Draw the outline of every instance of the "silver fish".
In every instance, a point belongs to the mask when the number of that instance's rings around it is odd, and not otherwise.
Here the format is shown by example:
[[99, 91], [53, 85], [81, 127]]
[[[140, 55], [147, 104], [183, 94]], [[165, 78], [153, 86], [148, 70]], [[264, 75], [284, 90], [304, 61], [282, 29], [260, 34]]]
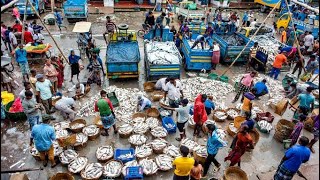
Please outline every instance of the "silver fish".
[[121, 134], [129, 134], [133, 131], [133, 127], [129, 124], [122, 124], [124, 125], [120, 125], [118, 128], [118, 132]]
[[143, 168], [143, 170], [144, 174], [149, 175], [154, 174], [156, 173], [158, 169], [157, 165], [153, 159], [150, 159], [146, 158], [144, 159], [143, 159], [139, 161], [139, 166], [140, 164]]
[[56, 123], [52, 126], [54, 126], [55, 130], [61, 129], [65, 129], [69, 128], [69, 126], [70, 122], [68, 121], [63, 121], [61, 122]]
[[236, 110], [232, 109], [230, 109], [225, 113], [228, 115], [233, 118], [234, 118], [238, 116], [239, 116], [239, 114]]
[[160, 121], [156, 118], [152, 117], [148, 117], [146, 120], [146, 123], [150, 129], [154, 128], [160, 125], [159, 122]]
[[227, 116], [227, 114], [225, 112], [221, 111], [215, 111], [214, 115], [219, 119], [222, 120], [226, 120]]
[[138, 122], [133, 125], [133, 129], [134, 133], [141, 134], [145, 133], [147, 132], [149, 128], [147, 124], [142, 122], [138, 123]]
[[163, 127], [161, 126], [160, 126], [153, 128], [151, 131], [152, 136], [153, 136], [157, 138], [165, 138], [168, 134], [167, 130]]
[[135, 156], [139, 158], [144, 158], [150, 156], [152, 153], [153, 152], [152, 149], [151, 145], [144, 144], [141, 146], [137, 146], [135, 149]]
[[147, 42], [146, 44], [145, 42], [145, 46], [147, 61], [152, 64], [180, 64], [180, 62], [182, 58], [179, 52], [174, 43], [175, 42]]
[[180, 149], [177, 147], [173, 145], [170, 145], [166, 147], [163, 152], [168, 155], [171, 155], [169, 156], [176, 158], [174, 157], [178, 157], [181, 156]]
[[207, 155], [207, 150], [206, 146], [200, 145], [194, 148], [194, 152], [198, 155], [202, 157], [205, 157], [206, 159]]
[[168, 143], [166, 140], [160, 138], [156, 138], [158, 139], [155, 139], [151, 142], [150, 142], [152, 149], [156, 150], [160, 150], [166, 147]]
[[137, 161], [135, 160], [131, 160], [133, 161], [126, 162], [122, 168], [122, 175], [125, 176], [126, 176], [126, 171], [127, 167], [139, 166], [137, 165], [139, 165]]
[[172, 163], [174, 159], [170, 156], [166, 154], [162, 154], [158, 155], [155, 159], [155, 161], [160, 170], [166, 171], [171, 169], [173, 168]]
[[117, 161], [111, 160], [113, 161], [109, 161], [103, 168], [103, 175], [110, 178], [115, 178], [120, 176], [121, 175], [121, 171], [123, 166], [122, 165], [119, 161]]
[[81, 170], [81, 176], [82, 178], [91, 179], [95, 178], [99, 179], [102, 176], [103, 172], [103, 166], [99, 163], [89, 163], [89, 165], [88, 163], [82, 172]]
[[80, 155], [75, 151], [71, 149], [66, 149], [68, 150], [64, 150], [59, 156], [61, 163], [65, 164], [69, 164], [71, 162]]
[[129, 142], [130, 143], [134, 145], [138, 145], [138, 146], [143, 144], [146, 143], [147, 139], [148, 138], [144, 135], [140, 134], [134, 134], [130, 136], [128, 140]]
[[76, 123], [70, 126], [71, 129], [76, 129], [85, 127], [85, 124], [81, 123]]
[[91, 125], [84, 127], [82, 130], [83, 133], [88, 136], [92, 136], [98, 134], [100, 132], [100, 128], [96, 125]]
[[112, 158], [114, 154], [113, 149], [111, 146], [102, 146], [98, 147], [98, 148], [96, 152], [96, 155], [97, 159], [102, 160], [106, 160], [111, 158], [111, 156]]
[[82, 133], [77, 133], [76, 136], [76, 141], [75, 146], [85, 143], [88, 141], [88, 136]]
[[56, 133], [56, 138], [65, 138], [69, 136], [69, 134], [67, 130], [63, 129], [58, 129], [54, 132]]
[[194, 141], [188, 138], [186, 138], [182, 140], [180, 145], [183, 146], [181, 145], [188, 147], [189, 149], [189, 150], [193, 151], [196, 146], [198, 146], [197, 142]]
[[70, 172], [75, 174], [80, 172], [80, 171], [84, 169], [88, 162], [88, 159], [85, 157], [79, 157], [75, 158], [72, 162], [69, 163], [68, 168], [68, 169]]

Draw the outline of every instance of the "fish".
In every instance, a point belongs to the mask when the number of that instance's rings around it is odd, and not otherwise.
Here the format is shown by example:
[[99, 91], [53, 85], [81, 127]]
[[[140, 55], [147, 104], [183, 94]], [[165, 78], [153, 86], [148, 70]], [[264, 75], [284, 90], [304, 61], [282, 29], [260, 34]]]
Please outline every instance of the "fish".
[[68, 169], [70, 172], [75, 174], [78, 173], [84, 169], [88, 162], [88, 158], [84, 157], [78, 157], [76, 158], [68, 164]]
[[189, 148], [190, 151], [193, 151], [196, 146], [198, 146], [197, 142], [194, 141], [188, 138], [186, 138], [182, 140], [180, 144], [181, 146], [185, 146]]
[[199, 156], [201, 157], [205, 157], [206, 159], [207, 155], [207, 150], [206, 146], [200, 145], [199, 145], [194, 148], [194, 152]]
[[138, 166], [139, 165], [137, 161], [135, 160], [130, 161], [126, 162], [122, 168], [122, 175], [125, 177], [127, 174], [126, 170], [128, 166], [129, 167]]
[[175, 158], [181, 156], [180, 149], [177, 147], [173, 145], [170, 145], [166, 147], [163, 152], [168, 155]]
[[239, 132], [238, 131], [238, 130], [234, 125], [234, 123], [229, 123], [229, 125], [228, 125], [230, 130], [235, 133]]
[[67, 138], [69, 135], [68, 131], [65, 129], [58, 129], [54, 132], [56, 133], [56, 138]]
[[129, 142], [130, 143], [134, 145], [137, 145], [138, 146], [143, 144], [146, 143], [147, 139], [148, 138], [144, 135], [140, 134], [134, 134], [130, 136], [128, 140]]
[[[54, 156], [58, 156], [57, 157], [63, 152], [63, 148], [61, 147], [57, 141], [53, 141], [52, 146], [53, 144], [54, 152]], [[35, 146], [32, 146], [30, 152], [31, 155], [36, 156], [40, 156], [40, 154], [38, 150], [37, 150]]]
[[85, 124], [81, 123], [76, 123], [72, 125], [69, 127], [72, 129], [77, 129], [85, 127]]
[[[164, 98], [164, 97], [160, 99], [159, 103], [163, 104], [167, 106], [169, 106], [169, 100], [167, 97], [165, 101]], [[160, 111], [160, 115], [163, 116], [167, 116], [171, 114], [170, 111], [162, 109]]]
[[255, 106], [253, 105], [252, 109], [251, 110], [251, 118], [255, 119], [257, 117], [257, 113], [261, 113], [265, 111], [259, 108], [261, 107]]
[[83, 133], [77, 133], [76, 136], [76, 143], [74, 145], [76, 146], [87, 142], [88, 140], [88, 136]]
[[68, 150], [64, 150], [59, 156], [59, 160], [60, 158], [61, 163], [66, 164], [68, 164], [78, 157], [79, 155], [76, 151], [71, 149], [66, 149]]
[[158, 126], [156, 127], [151, 130], [152, 137], [153, 136], [157, 138], [165, 138], [168, 134], [167, 130], [163, 127], [162, 126]]
[[226, 41], [226, 43], [230, 46], [245, 46], [246, 44], [246, 43], [242, 37], [241, 39], [241, 37], [234, 34], [232, 35], [219, 35], [222, 39]]
[[225, 132], [226, 131], [220, 128], [219, 127], [216, 131], [219, 138], [223, 140], [225, 140], [227, 136], [227, 133]]
[[143, 168], [143, 173], [147, 175], [155, 174], [158, 170], [158, 167], [154, 160], [152, 159], [144, 158], [146, 159], [143, 159], [139, 161], [139, 166], [140, 164]]
[[146, 123], [150, 129], [152, 129], [160, 125], [159, 122], [160, 121], [156, 118], [152, 117], [148, 117], [146, 120]]
[[103, 166], [99, 163], [90, 163], [86, 165], [83, 171], [81, 171], [81, 177], [84, 178], [90, 179], [97, 178], [97, 179], [101, 177], [103, 173]]
[[147, 132], [149, 128], [147, 124], [143, 122], [137, 122], [133, 125], [133, 129], [134, 133], [141, 134], [143, 134]]
[[110, 146], [102, 146], [98, 147], [96, 151], [96, 155], [97, 159], [102, 160], [106, 160], [112, 158], [114, 154], [114, 151], [112, 147]]
[[118, 132], [121, 134], [128, 134], [132, 133], [133, 129], [133, 128], [134, 127], [129, 124], [122, 124], [124, 125], [120, 125], [118, 128]]
[[234, 119], [235, 117], [239, 116], [239, 114], [236, 110], [232, 109], [229, 109], [226, 113], [227, 115]]
[[215, 117], [216, 117], [220, 120], [226, 120], [227, 116], [227, 114], [225, 112], [221, 111], [215, 111], [214, 113]]
[[145, 118], [141, 117], [137, 117], [132, 119], [132, 123], [141, 123], [145, 122]]
[[189, 116], [188, 122], [189, 126], [192, 126], [196, 124], [194, 121], [193, 116], [194, 115], [189, 115]]
[[140, 146], [137, 146], [135, 149], [135, 156], [139, 158], [143, 158], [147, 157], [151, 155], [153, 151], [151, 145], [144, 144]]
[[153, 150], [160, 150], [166, 147], [168, 143], [165, 139], [160, 138], [156, 138], [158, 139], [154, 139], [151, 143], [150, 141], [150, 144]]
[[272, 129], [273, 129], [272, 124], [267, 121], [263, 120], [260, 120], [260, 121], [256, 123], [260, 126], [261, 130], [266, 130], [269, 134]]
[[174, 159], [170, 156], [166, 154], [161, 154], [155, 157], [155, 161], [160, 170], [166, 171], [171, 169], [173, 168], [172, 164]]
[[[170, 116], [171, 114], [172, 113], [168, 110], [160, 110], [159, 112], [161, 116], [166, 117], [166, 116]], [[167, 103], [168, 102], [164, 102], [168, 104], [166, 104], [164, 105], [169, 106], [169, 102]], [[166, 101], [168, 101], [167, 99]], [[162, 100], [163, 101], [163, 98]], [[164, 104], [165, 103], [163, 103], [163, 104]], [[161, 100], [160, 100], [160, 101], [161, 101]]]
[[131, 152], [129, 153], [120, 155], [119, 157], [118, 155], [118, 159], [129, 159], [134, 157], [134, 156]]
[[100, 128], [96, 125], [91, 125], [84, 127], [82, 130], [83, 133], [88, 136], [93, 136], [99, 133], [100, 132]]
[[145, 50], [146, 59], [149, 63], [154, 65], [169, 64], [180, 64], [182, 58], [174, 42], [158, 42], [155, 41], [151, 42], [146, 42], [145, 45]]
[[68, 121], [60, 121], [62, 122], [55, 123], [53, 126], [55, 130], [64, 129], [68, 129], [69, 127], [70, 122]]
[[197, 77], [197, 73], [187, 72], [186, 74], [190, 77]]
[[115, 178], [120, 176], [121, 174], [121, 173], [123, 166], [119, 161], [112, 160], [108, 162], [103, 166], [103, 175], [110, 178]]

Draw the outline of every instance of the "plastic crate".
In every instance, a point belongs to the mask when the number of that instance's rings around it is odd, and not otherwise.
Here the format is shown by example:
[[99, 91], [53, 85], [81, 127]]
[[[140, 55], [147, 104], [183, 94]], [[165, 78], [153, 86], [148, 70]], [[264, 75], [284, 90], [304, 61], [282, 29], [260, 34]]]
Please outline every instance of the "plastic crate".
[[[135, 155], [134, 149], [132, 148], [128, 148], [130, 149], [116, 149], [115, 152], [115, 160], [118, 160], [124, 162], [122, 163], [126, 163], [126, 162], [134, 160], [135, 158], [134, 153]], [[125, 154], [129, 154], [130, 153], [134, 156], [131, 158], [120, 158], [118, 157]]]
[[114, 107], [118, 107], [119, 105], [119, 100], [118, 100], [116, 95], [115, 92], [110, 92], [112, 93], [108, 93], [107, 96], [111, 102], [113, 106]]
[[[173, 119], [171, 118], [173, 117], [165, 117], [163, 118], [162, 119], [162, 125], [168, 132], [169, 133], [175, 133], [176, 131], [176, 125]], [[174, 127], [170, 127], [167, 125], [172, 124], [173, 126]]]
[[143, 168], [140, 166], [134, 166], [130, 167], [127, 167], [126, 171], [126, 175], [124, 179], [127, 180], [139, 179], [143, 179]]

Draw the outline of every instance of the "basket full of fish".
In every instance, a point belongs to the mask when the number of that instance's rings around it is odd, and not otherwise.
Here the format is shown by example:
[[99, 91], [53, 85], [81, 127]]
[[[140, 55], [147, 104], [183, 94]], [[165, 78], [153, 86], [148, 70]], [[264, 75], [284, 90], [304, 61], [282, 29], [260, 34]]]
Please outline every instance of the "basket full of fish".
[[76, 151], [71, 149], [66, 149], [68, 150], [64, 150], [59, 156], [59, 159], [62, 164], [63, 165], [67, 165], [77, 158], [79, 155]]
[[153, 128], [150, 132], [153, 137], [158, 138], [165, 138], [168, 134], [167, 130], [163, 127], [162, 126], [158, 126], [158, 127]]
[[154, 153], [159, 154], [163, 153], [164, 148], [166, 147], [168, 143], [165, 139], [160, 138], [156, 138], [158, 139], [154, 139], [151, 143], [150, 141], [150, 144], [152, 148]]
[[133, 127], [133, 132], [137, 134], [144, 134], [149, 130], [149, 126], [144, 122], [138, 123], [138, 122], [134, 124]]
[[89, 140], [95, 140], [100, 134], [100, 128], [96, 125], [91, 125], [84, 127], [82, 130], [82, 132], [86, 135], [87, 135]]
[[194, 159], [198, 161], [202, 164], [204, 164], [205, 161], [207, 156], [207, 150], [206, 146], [198, 145], [200, 146], [195, 147], [193, 151], [193, 153]]
[[104, 163], [108, 161], [113, 158], [114, 154], [114, 150], [113, 150], [112, 146], [111, 146], [105, 145], [107, 146], [102, 146], [98, 147], [96, 153], [96, 157], [99, 162]]
[[144, 144], [140, 146], [136, 146], [135, 151], [135, 156], [138, 158], [145, 158], [151, 155], [152, 155], [153, 150], [152, 149], [151, 145], [149, 144]]
[[86, 121], [83, 119], [77, 119], [73, 121], [68, 125], [70, 126], [70, 130], [76, 133], [78, 133], [82, 131], [82, 130], [86, 125]]
[[152, 94], [152, 100], [154, 101], [158, 101], [164, 97], [164, 93], [161, 91], [154, 91]]
[[138, 123], [145, 122], [147, 115], [145, 113], [137, 112], [138, 113], [134, 113], [132, 116], [132, 122], [130, 123]]
[[228, 116], [224, 110], [214, 110], [213, 113], [213, 120], [215, 120], [217, 122], [224, 122], [227, 118]]
[[[59, 144], [57, 141], [53, 141], [54, 152], [54, 156], [57, 157], [62, 153], [63, 149]], [[32, 146], [31, 151], [30, 149], [30, 154], [38, 161], [42, 160], [40, 159], [40, 155], [39, 151], [34, 147], [36, 146]]]
[[181, 156], [180, 149], [174, 145], [170, 145], [166, 147], [165, 147], [163, 151], [164, 153], [165, 154], [166, 154], [174, 158]]
[[144, 158], [146, 159], [143, 159], [139, 161], [139, 166], [140, 164], [143, 168], [143, 172], [146, 176], [150, 176], [155, 174], [156, 172], [157, 174], [158, 168], [158, 167], [155, 161], [152, 159]]
[[116, 178], [120, 176], [121, 174], [122, 169], [123, 167], [123, 163], [121, 161], [113, 160], [113, 159], [109, 161], [103, 166], [103, 176], [107, 178]]
[[80, 174], [82, 178], [82, 179], [87, 180], [96, 180], [100, 179], [101, 175], [102, 177], [103, 171], [103, 166], [99, 163], [90, 163], [88, 164], [87, 164], [83, 170], [82, 170]]
[[233, 122], [231, 122], [227, 125], [226, 130], [230, 136], [234, 137], [238, 131], [239, 130], [235, 127]]
[[69, 163], [68, 167], [68, 171], [74, 174], [80, 173], [85, 167], [86, 166], [88, 162], [88, 158], [86, 157], [79, 157], [75, 158], [72, 162]]
[[139, 166], [138, 162], [135, 160], [130, 161], [126, 162], [122, 168], [122, 171], [121, 169], [123, 177], [125, 177], [127, 174], [127, 168], [130, 167]]
[[150, 129], [152, 129], [160, 125], [159, 120], [158, 118], [153, 117], [149, 117], [146, 119], [146, 123]]
[[229, 108], [225, 110], [225, 111], [227, 115], [227, 119], [230, 120], [235, 120], [233, 119], [237, 116], [239, 116], [240, 112], [240, 110], [236, 108]]
[[155, 161], [159, 169], [159, 170], [163, 171], [167, 171], [173, 168], [172, 163], [174, 159], [170, 156], [166, 154], [161, 154], [155, 157]]
[[198, 146], [198, 143], [188, 138], [185, 138], [181, 141], [180, 146], [185, 146], [189, 148], [189, 149], [191, 153], [194, 149], [195, 148]]
[[69, 121], [63, 121], [53, 124], [53, 126], [55, 130], [64, 129], [69, 129], [70, 125], [69, 127], [70, 123]]
[[139, 146], [146, 143], [147, 139], [148, 139], [148, 137], [142, 134], [134, 134], [130, 136], [128, 140], [131, 145], [135, 146]]
[[55, 130], [56, 136], [56, 138], [63, 139], [63, 138], [67, 138], [69, 135], [69, 134], [68, 130], [64, 129], [57, 129]]
[[83, 133], [77, 133], [76, 136], [76, 141], [74, 145], [73, 145], [75, 149], [76, 150], [80, 150], [85, 147], [86, 147], [88, 140], [88, 136]]
[[94, 117], [93, 123], [101, 129], [103, 129], [104, 128], [102, 123], [100, 115], [98, 115]]
[[265, 120], [261, 120], [257, 122], [257, 128], [260, 132], [264, 133], [268, 133], [269, 134], [272, 129], [273, 129], [272, 124]]
[[120, 125], [118, 128], [119, 137], [122, 138], [129, 138], [133, 131], [133, 126], [132, 126], [129, 124], [122, 124], [124, 125]]
[[152, 108], [152, 107], [146, 110], [146, 112], [147, 116], [150, 117], [155, 117], [155, 118], [159, 117], [160, 114], [157, 108]]

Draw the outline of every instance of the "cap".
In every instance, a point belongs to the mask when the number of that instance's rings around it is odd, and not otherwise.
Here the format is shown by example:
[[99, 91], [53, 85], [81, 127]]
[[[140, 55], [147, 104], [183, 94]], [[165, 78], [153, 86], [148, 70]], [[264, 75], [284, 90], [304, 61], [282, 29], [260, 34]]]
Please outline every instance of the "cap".
[[180, 102], [183, 104], [188, 104], [188, 99], [184, 99]]
[[37, 79], [43, 78], [45, 76], [42, 74], [38, 74], [34, 77]]

